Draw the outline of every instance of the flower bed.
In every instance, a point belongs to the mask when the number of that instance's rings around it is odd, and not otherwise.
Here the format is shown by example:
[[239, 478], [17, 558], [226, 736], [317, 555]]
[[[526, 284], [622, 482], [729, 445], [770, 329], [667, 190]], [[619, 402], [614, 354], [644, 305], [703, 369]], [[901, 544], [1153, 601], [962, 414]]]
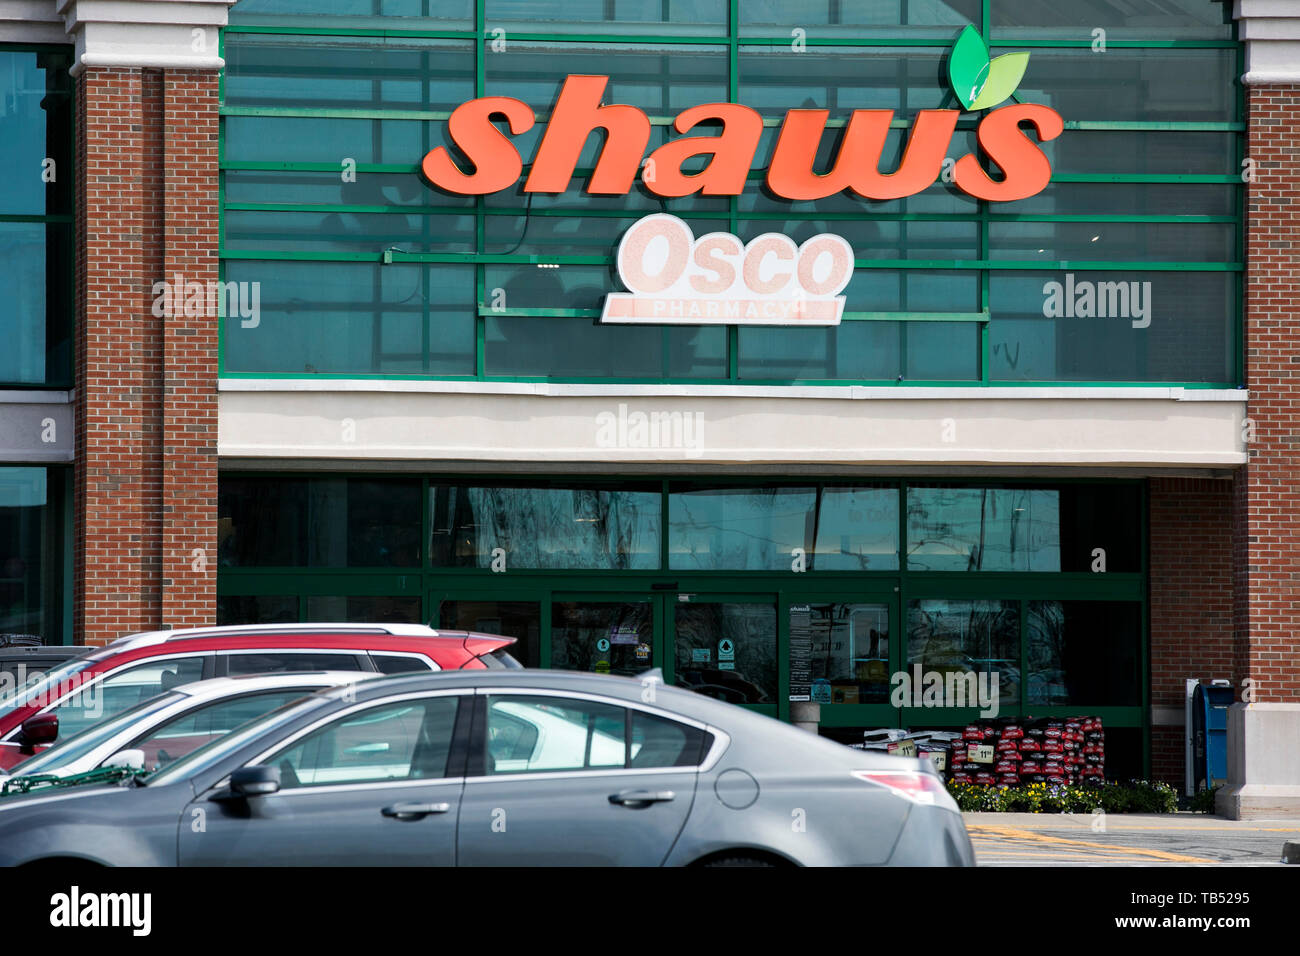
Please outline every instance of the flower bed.
[[1091, 813], [1099, 809], [1106, 813], [1172, 813], [1178, 808], [1177, 791], [1168, 783], [1133, 780], [1123, 784], [1116, 782], [1085, 786], [1039, 783], [1033, 783], [1017, 787], [999, 787], [949, 781], [946, 787], [963, 812]]

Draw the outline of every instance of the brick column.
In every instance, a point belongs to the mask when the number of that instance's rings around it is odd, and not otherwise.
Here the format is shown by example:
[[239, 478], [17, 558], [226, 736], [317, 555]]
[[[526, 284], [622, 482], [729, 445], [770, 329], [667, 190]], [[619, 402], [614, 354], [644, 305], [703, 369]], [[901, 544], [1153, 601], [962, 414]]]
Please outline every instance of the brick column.
[[153, 284], [180, 276], [187, 282], [216, 279], [217, 165], [216, 75], [204, 72], [113, 67], [84, 69], [77, 82], [78, 221], [77, 446], [75, 529], [75, 641], [98, 644], [136, 630], [210, 623], [214, 616], [215, 584], [216, 404], [216, 320], [213, 316], [155, 315]]
[[1169, 782], [1182, 791], [1185, 782], [1184, 725], [1185, 678], [1226, 678], [1238, 685], [1241, 677], [1234, 655], [1232, 568], [1232, 482], [1223, 480], [1160, 477], [1149, 479], [1149, 556], [1152, 778]]
[[1300, 230], [1300, 84], [1267, 83], [1247, 86], [1248, 154], [1256, 169], [1247, 190], [1247, 271], [1245, 279], [1245, 339], [1250, 422], [1254, 425], [1249, 463], [1237, 477], [1234, 492], [1234, 617], [1238, 658], [1251, 685], [1243, 703], [1232, 708], [1229, 729], [1229, 786], [1219, 795], [1218, 810], [1234, 817], [1300, 814], [1300, 765], [1295, 748], [1300, 745]]
[[[217, 375], [218, 317], [206, 309], [199, 316], [187, 315], [188, 309], [179, 309], [166, 322], [163, 337], [163, 367], [162, 610], [163, 623], [176, 627], [215, 624], [217, 489]], [[183, 275], [186, 281], [207, 284], [218, 280], [218, 76], [213, 72], [168, 70], [164, 84], [165, 276]]]

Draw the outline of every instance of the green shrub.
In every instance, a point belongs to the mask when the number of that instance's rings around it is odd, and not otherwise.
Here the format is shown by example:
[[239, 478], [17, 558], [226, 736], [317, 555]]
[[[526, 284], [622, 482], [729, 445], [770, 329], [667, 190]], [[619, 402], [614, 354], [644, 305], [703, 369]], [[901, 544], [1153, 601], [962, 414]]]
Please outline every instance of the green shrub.
[[1171, 813], [1177, 810], [1177, 792], [1167, 783], [1134, 780], [1126, 784], [1108, 782], [1100, 786], [1071, 786], [1034, 783], [1015, 788], [949, 782], [946, 787], [963, 812], [1080, 813], [1090, 813], [1099, 808], [1107, 813]]
[[1217, 792], [1222, 786], [1218, 786], [1200, 791], [1191, 798], [1190, 808], [1193, 812], [1211, 814], [1216, 812], [1215, 800]]

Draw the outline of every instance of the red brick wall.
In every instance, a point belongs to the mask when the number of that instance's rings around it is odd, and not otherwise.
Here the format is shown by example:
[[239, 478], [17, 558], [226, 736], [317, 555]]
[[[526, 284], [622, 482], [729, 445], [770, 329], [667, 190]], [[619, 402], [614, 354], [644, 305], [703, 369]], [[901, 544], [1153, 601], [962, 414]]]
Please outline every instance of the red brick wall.
[[216, 475], [216, 319], [153, 316], [153, 284], [179, 273], [199, 283], [216, 277], [217, 167], [216, 76], [183, 71], [87, 68], [77, 81], [78, 220], [76, 405], [77, 435], [74, 578], [74, 641], [98, 644], [138, 629], [211, 623], [215, 609], [215, 568], [206, 564], [214, 554]]
[[1234, 518], [1241, 569], [1234, 588], [1237, 640], [1257, 701], [1300, 702], [1300, 386], [1300, 148], [1300, 87], [1258, 86], [1247, 88], [1248, 156], [1255, 161], [1255, 180], [1247, 186], [1247, 265], [1245, 299], [1245, 336], [1249, 415], [1255, 434], [1248, 446], [1250, 461], [1241, 477]]
[[[1184, 706], [1184, 681], [1187, 677], [1240, 679], [1234, 656], [1232, 564], [1233, 536], [1231, 527], [1233, 484], [1229, 480], [1166, 478], [1152, 478], [1149, 484], [1151, 705], [1155, 708]], [[1154, 726], [1152, 730], [1152, 776], [1181, 786], [1184, 772], [1183, 727]]]

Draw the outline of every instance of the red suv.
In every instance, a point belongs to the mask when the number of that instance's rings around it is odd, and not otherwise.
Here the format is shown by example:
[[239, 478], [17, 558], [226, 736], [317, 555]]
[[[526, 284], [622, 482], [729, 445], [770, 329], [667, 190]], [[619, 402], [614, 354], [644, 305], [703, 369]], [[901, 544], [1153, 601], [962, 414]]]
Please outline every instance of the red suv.
[[302, 624], [298, 625], [254, 625], [151, 632], [128, 636], [73, 657], [0, 698], [0, 769], [6, 770], [60, 735], [66, 737], [181, 684], [209, 678], [247, 674], [321, 670], [393, 673], [416, 671], [521, 667], [505, 650], [515, 638], [464, 631], [439, 631], [420, 625]]

